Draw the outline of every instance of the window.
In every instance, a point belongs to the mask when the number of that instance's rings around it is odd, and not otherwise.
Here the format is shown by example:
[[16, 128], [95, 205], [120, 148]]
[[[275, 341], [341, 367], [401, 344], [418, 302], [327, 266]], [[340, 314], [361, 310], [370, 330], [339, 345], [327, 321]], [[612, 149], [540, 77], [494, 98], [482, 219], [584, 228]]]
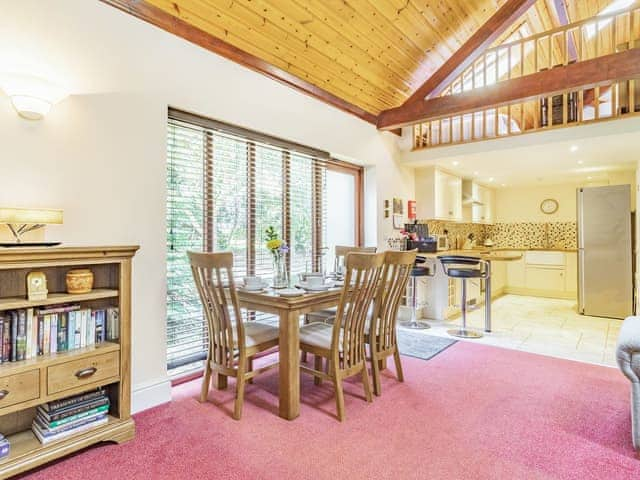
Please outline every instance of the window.
[[[174, 375], [200, 366], [206, 355], [207, 331], [199, 298], [192, 279], [186, 251], [232, 251], [234, 255], [234, 275], [238, 278], [247, 275], [269, 276], [272, 271], [271, 256], [264, 246], [264, 230], [269, 226], [274, 226], [289, 245], [288, 268], [291, 278], [304, 271], [317, 269], [325, 263], [326, 228], [326, 186], [328, 154], [305, 147], [172, 109], [169, 113], [167, 145], [167, 363], [170, 373]], [[250, 311], [251, 319], [269, 321], [269, 316]]]

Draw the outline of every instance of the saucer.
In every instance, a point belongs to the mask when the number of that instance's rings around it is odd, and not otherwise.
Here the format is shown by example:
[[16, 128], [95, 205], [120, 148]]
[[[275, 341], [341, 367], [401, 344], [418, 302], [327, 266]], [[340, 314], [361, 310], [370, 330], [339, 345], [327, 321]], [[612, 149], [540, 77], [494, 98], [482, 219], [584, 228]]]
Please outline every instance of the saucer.
[[242, 284], [238, 287], [241, 291], [242, 290], [249, 292], [258, 292], [262, 291], [266, 289], [267, 285], [268, 284], [264, 283], [258, 286], [253, 286], [249, 287]]
[[295, 288], [284, 288], [286, 289], [278, 290], [277, 292], [279, 296], [286, 297], [293, 297], [300, 296], [304, 295], [305, 291]]
[[306, 282], [300, 282], [297, 286], [304, 289], [305, 290], [314, 292], [318, 292], [325, 291], [333, 287], [334, 286], [334, 282], [325, 283], [321, 285], [316, 285], [312, 286], [310, 285]]

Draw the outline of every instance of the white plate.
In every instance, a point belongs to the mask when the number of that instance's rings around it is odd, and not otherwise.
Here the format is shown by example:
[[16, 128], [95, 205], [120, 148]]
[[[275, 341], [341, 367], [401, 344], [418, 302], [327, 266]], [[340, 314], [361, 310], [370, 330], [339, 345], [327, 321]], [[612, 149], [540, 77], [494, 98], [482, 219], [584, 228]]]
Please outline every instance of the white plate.
[[287, 288], [285, 289], [279, 290], [277, 291], [278, 295], [285, 297], [294, 297], [304, 295], [305, 291], [295, 288]]
[[304, 290], [317, 292], [324, 291], [328, 290], [334, 286], [334, 282], [332, 281], [330, 282], [326, 282], [322, 285], [316, 285], [312, 286], [310, 285], [306, 282], [300, 282], [297, 286], [304, 289]]

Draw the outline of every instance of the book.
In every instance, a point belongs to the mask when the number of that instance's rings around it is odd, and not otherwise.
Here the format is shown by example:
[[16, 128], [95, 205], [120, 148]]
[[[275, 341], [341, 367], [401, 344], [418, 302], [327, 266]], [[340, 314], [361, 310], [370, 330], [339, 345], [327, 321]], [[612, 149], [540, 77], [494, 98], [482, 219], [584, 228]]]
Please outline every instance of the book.
[[49, 422], [48, 426], [51, 428], [70, 423], [77, 420], [85, 418], [91, 416], [95, 416], [101, 413], [108, 412], [109, 408], [108, 404], [93, 408], [92, 408], [92, 409], [77, 413], [61, 419]]
[[109, 406], [110, 402], [106, 396], [103, 396], [80, 403], [70, 405], [65, 408], [52, 411], [47, 411], [43, 408], [41, 406], [37, 407], [37, 412], [46, 422], [50, 422], [59, 420], [100, 407]]
[[33, 358], [33, 348], [34, 344], [33, 337], [33, 308], [26, 309], [26, 359]]
[[67, 348], [72, 351], [75, 347], [75, 316], [77, 315], [72, 311], [67, 314]]
[[39, 316], [37, 317], [38, 321], [38, 349], [37, 353], [39, 356], [44, 355], [44, 318], [43, 316]]
[[10, 451], [10, 445], [9, 440], [3, 437], [0, 441], [0, 458], [5, 458], [3, 457], [9, 456], [8, 455]]
[[50, 427], [38, 417], [35, 418], [32, 425], [38, 428], [43, 435], [44, 436], [51, 436], [64, 431], [72, 430], [76, 430], [77, 428], [89, 423], [95, 422], [97, 420], [108, 417], [106, 413], [102, 413], [94, 416], [88, 417], [66, 424], [55, 427]]
[[87, 321], [88, 325], [87, 334], [87, 345], [95, 345], [95, 318], [91, 309], [88, 309], [87, 314]]
[[82, 344], [81, 343], [81, 325], [82, 321], [81, 312], [74, 312], [75, 323], [74, 332], [74, 341], [73, 339], [75, 349], [81, 348]]
[[106, 318], [107, 326], [107, 340], [117, 340], [119, 337], [119, 311], [118, 307], [111, 307], [107, 309], [107, 320]]
[[3, 350], [4, 340], [3, 342], [4, 334], [4, 316], [0, 316], [0, 363], [3, 363]]
[[26, 360], [27, 334], [27, 313], [25, 309], [22, 309], [17, 312], [18, 316], [16, 334], [16, 361]]
[[12, 362], [16, 361], [17, 355], [17, 346], [16, 344], [17, 340], [18, 318], [17, 312], [11, 311], [9, 313], [11, 320], [10, 343], [11, 341], [11, 352], [10, 361]]
[[102, 418], [97, 418], [93, 421], [69, 430], [62, 432], [60, 432], [50, 436], [44, 436], [39, 427], [35, 424], [32, 428], [33, 432], [38, 439], [42, 444], [46, 444], [55, 441], [65, 438], [74, 434], [89, 430], [99, 425], [107, 423], [108, 418], [106, 415]]
[[54, 313], [49, 317], [51, 318], [50, 331], [50, 353], [57, 353], [57, 323], [59, 314]]
[[38, 315], [57, 314], [61, 313], [65, 313], [76, 310], [80, 309], [80, 304], [75, 304], [71, 305], [54, 306], [44, 309], [39, 309], [35, 312], [37, 316]]
[[57, 351], [62, 352], [67, 351], [67, 340], [68, 336], [67, 329], [67, 321], [68, 313], [64, 312], [59, 314], [58, 318], [57, 327]]
[[50, 344], [51, 322], [51, 315], [47, 313], [44, 317], [43, 335], [44, 337], [43, 353], [46, 354], [50, 353]]
[[97, 390], [85, 393], [45, 403], [38, 407], [48, 412], [56, 412], [73, 405], [101, 397], [106, 397], [106, 392], [103, 390]]
[[2, 339], [3, 347], [3, 362], [9, 362], [11, 357], [11, 323], [9, 315], [4, 317], [3, 336], [3, 341]]
[[91, 313], [95, 316], [94, 322], [95, 320], [95, 337], [94, 341], [97, 343], [104, 342], [106, 338], [105, 317], [105, 310], [97, 310]]

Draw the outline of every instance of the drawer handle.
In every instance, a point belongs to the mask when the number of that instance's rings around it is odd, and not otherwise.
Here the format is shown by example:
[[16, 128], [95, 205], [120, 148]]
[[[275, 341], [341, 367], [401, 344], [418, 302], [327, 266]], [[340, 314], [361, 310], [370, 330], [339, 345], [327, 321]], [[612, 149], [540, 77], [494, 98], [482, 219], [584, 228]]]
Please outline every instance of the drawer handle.
[[0, 400], [4, 399], [9, 393], [9, 391], [5, 389], [1, 390], [0, 391]]
[[97, 369], [98, 368], [92, 367], [84, 369], [83, 369], [76, 372], [75, 375], [78, 379], [82, 379], [87, 378], [91, 376], [96, 373]]

